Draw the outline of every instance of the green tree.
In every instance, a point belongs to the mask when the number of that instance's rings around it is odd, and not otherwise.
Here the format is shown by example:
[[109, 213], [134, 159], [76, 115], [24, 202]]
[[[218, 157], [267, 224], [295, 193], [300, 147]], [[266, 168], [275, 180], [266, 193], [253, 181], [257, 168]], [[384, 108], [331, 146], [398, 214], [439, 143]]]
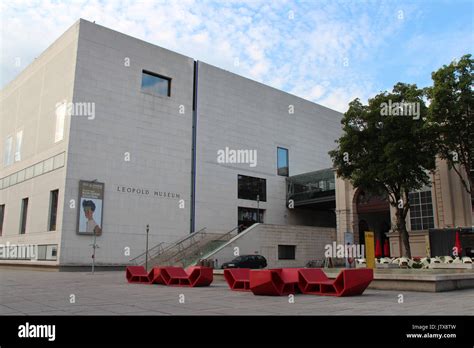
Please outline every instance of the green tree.
[[432, 73], [433, 87], [427, 89], [430, 102], [428, 114], [428, 119], [440, 139], [436, 145], [439, 157], [447, 161], [448, 167], [456, 172], [460, 179], [465, 190], [474, 198], [472, 173], [474, 162], [474, 110], [473, 73], [474, 61], [470, 55], [464, 55], [458, 62], [454, 61]]
[[341, 122], [343, 126], [343, 135], [336, 142], [339, 146], [334, 150], [329, 152], [337, 173], [341, 177], [350, 181], [355, 188], [362, 188], [370, 193], [387, 195], [390, 204], [396, 210], [396, 220], [394, 229], [400, 233], [403, 246], [403, 256], [411, 257], [408, 232], [406, 226], [406, 217], [410, 207], [409, 192], [417, 190], [430, 183], [429, 171], [435, 170], [435, 160], [436, 150], [432, 145], [436, 139], [431, 129], [424, 120], [427, 113], [427, 108], [424, 101], [425, 93], [415, 85], [399, 83], [394, 86], [392, 92], [383, 92], [368, 101], [368, 105], [363, 105], [358, 98], [352, 101]]

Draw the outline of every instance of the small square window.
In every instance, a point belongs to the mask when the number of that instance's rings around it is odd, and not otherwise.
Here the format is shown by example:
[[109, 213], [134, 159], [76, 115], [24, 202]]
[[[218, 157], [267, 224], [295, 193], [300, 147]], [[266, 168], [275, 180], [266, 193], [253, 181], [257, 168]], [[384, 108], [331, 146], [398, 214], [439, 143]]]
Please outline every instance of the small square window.
[[278, 245], [278, 259], [281, 260], [295, 260], [295, 256], [296, 246], [294, 245]]
[[162, 76], [146, 71], [142, 71], [142, 80], [141, 87], [142, 91], [155, 95], [162, 96], [166, 96], [170, 97], [170, 91], [171, 79], [167, 77]]

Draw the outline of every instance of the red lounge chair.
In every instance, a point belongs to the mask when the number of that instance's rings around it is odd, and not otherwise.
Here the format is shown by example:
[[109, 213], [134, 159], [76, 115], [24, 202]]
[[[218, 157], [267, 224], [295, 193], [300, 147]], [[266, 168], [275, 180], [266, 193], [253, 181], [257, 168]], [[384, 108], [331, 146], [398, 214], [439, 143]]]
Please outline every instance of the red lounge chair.
[[259, 270], [252, 270], [250, 273], [250, 288], [254, 295], [282, 296], [283, 295], [294, 294], [299, 291], [298, 284], [298, 268], [285, 268], [281, 269]]
[[171, 286], [196, 287], [199, 286], [207, 286], [211, 284], [213, 280], [213, 273], [212, 268], [206, 267], [197, 266], [193, 266], [185, 270], [179, 267], [162, 267], [160, 273], [161, 271], [161, 276], [166, 285]]
[[326, 295], [335, 296], [346, 296], [361, 295], [373, 279], [373, 269], [343, 269], [334, 280], [329, 280], [321, 269], [304, 269], [300, 270], [299, 281], [299, 286], [303, 293], [308, 294]]
[[128, 266], [126, 269], [126, 278], [129, 283], [149, 283], [149, 276], [144, 267], [142, 266]]
[[225, 279], [228, 284], [230, 289], [236, 291], [250, 291], [250, 269], [246, 268], [236, 268], [232, 269], [224, 269], [224, 275]]

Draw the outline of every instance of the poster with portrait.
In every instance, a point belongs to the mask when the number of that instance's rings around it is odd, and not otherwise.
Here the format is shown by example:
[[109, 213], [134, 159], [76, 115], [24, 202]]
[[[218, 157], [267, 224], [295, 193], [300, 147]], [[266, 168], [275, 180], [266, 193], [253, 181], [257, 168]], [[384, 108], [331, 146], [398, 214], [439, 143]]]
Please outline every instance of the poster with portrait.
[[104, 183], [85, 181], [79, 181], [79, 197], [78, 201], [79, 205], [78, 223], [77, 234], [84, 234], [100, 236], [102, 233], [103, 205], [104, 193]]

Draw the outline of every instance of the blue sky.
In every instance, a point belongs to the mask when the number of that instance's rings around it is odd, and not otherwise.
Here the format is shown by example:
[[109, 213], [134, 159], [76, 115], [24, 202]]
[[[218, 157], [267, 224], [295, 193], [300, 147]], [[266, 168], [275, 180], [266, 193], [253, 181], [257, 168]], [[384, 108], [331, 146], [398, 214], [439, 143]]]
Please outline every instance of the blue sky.
[[80, 17], [206, 62], [341, 111], [346, 111], [348, 102], [357, 97], [365, 101], [380, 91], [389, 89], [398, 81], [425, 86], [431, 84], [430, 73], [455, 58], [474, 51], [474, 1], [455, 0], [451, 1], [429, 0], [421, 1], [280, 1], [276, 0], [220, 1], [177, 0], [109, 1], [74, 0], [66, 1], [35, 0], [15, 1], [0, 1], [1, 22], [0, 45], [0, 86], [4, 86]]

